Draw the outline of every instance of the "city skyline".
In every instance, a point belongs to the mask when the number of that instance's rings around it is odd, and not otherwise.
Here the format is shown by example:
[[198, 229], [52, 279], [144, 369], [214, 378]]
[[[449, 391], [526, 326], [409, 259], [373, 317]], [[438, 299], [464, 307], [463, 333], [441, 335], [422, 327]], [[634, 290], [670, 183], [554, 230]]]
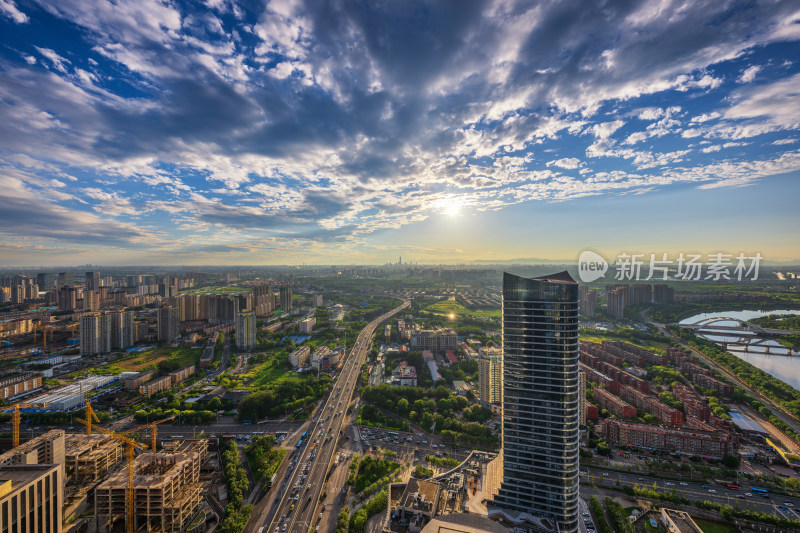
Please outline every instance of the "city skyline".
[[428, 264], [531, 258], [568, 261], [589, 247], [611, 258], [622, 251], [761, 253], [766, 262], [800, 261], [795, 199], [800, 193], [800, 28], [796, 2], [711, 4], [656, 2], [601, 6], [563, 3], [470, 2], [341, 6], [299, 1], [271, 2], [261, 5], [208, 0], [203, 6], [153, 0], [118, 4], [3, 0], [0, 5], [3, 45], [0, 56], [0, 265], [179, 265], [382, 264], [402, 257]]

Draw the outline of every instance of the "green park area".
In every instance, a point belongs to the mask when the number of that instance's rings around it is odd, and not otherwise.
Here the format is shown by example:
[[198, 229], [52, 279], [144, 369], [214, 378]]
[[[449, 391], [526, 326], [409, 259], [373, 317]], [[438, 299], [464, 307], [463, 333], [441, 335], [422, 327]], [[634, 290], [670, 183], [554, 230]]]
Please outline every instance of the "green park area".
[[487, 310], [477, 309], [470, 309], [455, 301], [451, 300], [440, 300], [426, 307], [425, 310], [438, 314], [446, 316], [452, 314], [459, 317], [500, 318], [501, 314], [500, 309]]

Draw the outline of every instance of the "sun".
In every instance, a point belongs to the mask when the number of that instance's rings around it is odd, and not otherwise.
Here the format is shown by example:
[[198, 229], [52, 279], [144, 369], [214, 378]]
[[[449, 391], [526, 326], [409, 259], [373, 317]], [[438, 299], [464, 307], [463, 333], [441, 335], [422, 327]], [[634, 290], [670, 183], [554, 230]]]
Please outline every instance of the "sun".
[[439, 212], [439, 213], [449, 217], [455, 217], [461, 214], [461, 209], [463, 205], [462, 199], [455, 196], [443, 197], [436, 202], [436, 208]]

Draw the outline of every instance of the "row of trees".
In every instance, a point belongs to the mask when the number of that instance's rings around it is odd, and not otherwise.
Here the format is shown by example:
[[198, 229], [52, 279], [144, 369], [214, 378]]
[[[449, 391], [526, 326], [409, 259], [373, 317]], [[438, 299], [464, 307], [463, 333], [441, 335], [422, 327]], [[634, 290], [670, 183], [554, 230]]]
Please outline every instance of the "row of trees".
[[250, 445], [244, 448], [251, 465], [251, 469], [256, 477], [266, 483], [270, 481], [286, 454], [286, 450], [276, 446], [277, 442], [274, 435], [267, 435], [263, 436], [254, 436]]
[[218, 529], [223, 533], [239, 533], [244, 529], [252, 510], [252, 505], [242, 506], [249, 485], [246, 472], [241, 463], [237, 446], [234, 440], [230, 439], [223, 444], [222, 455], [222, 464], [228, 492], [228, 502], [223, 520]]

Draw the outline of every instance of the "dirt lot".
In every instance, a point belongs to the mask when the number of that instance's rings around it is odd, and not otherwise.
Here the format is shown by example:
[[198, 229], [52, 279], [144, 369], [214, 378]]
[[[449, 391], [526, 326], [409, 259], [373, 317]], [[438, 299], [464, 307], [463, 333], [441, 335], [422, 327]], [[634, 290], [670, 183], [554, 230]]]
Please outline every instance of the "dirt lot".
[[128, 371], [140, 371], [146, 368], [157, 364], [162, 361], [167, 359], [170, 355], [166, 354], [161, 354], [153, 357], [153, 354], [148, 354], [122, 361], [120, 361], [116, 364]]

